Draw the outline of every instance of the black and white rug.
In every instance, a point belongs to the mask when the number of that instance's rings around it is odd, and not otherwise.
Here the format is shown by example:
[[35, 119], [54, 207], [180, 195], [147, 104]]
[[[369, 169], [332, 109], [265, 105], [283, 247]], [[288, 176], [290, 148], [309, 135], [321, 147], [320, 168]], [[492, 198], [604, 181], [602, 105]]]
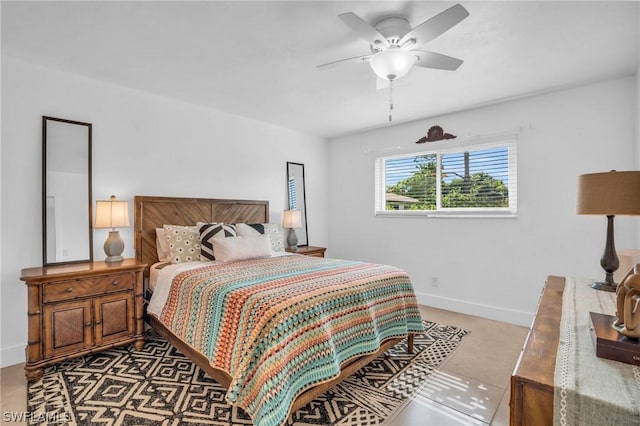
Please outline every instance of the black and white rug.
[[[135, 351], [131, 345], [112, 349], [49, 367], [41, 380], [29, 384], [27, 399], [32, 424], [106, 425], [251, 425], [251, 420], [242, 410], [228, 405], [224, 400], [225, 390], [164, 339], [150, 331], [143, 351]], [[323, 425], [364, 426], [380, 424], [419, 391], [429, 376], [452, 352], [468, 332], [455, 327], [424, 321], [426, 333], [415, 337], [415, 354], [407, 354], [406, 341], [401, 342], [330, 390], [290, 416], [288, 425]]]

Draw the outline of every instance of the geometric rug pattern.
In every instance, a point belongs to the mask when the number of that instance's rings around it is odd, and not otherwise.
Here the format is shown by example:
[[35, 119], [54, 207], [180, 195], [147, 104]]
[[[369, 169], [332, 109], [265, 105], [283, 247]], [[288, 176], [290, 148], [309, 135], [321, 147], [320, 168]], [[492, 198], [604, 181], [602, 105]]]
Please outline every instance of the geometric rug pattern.
[[[157, 425], [166, 426], [189, 425], [252, 425], [251, 420], [242, 409], [228, 405], [225, 400], [225, 390], [163, 338], [149, 329], [144, 349], [138, 352], [130, 345], [107, 350], [48, 367], [42, 379], [28, 384], [27, 409], [32, 415], [31, 425], [47, 425], [54, 419], [60, 424], [77, 425]], [[431, 374], [455, 349], [468, 332], [459, 328], [424, 321], [426, 333], [415, 337], [413, 354], [407, 354], [406, 340], [399, 343], [352, 375], [291, 415], [286, 424], [299, 426], [306, 425], [367, 426], [380, 424], [418, 392]]]

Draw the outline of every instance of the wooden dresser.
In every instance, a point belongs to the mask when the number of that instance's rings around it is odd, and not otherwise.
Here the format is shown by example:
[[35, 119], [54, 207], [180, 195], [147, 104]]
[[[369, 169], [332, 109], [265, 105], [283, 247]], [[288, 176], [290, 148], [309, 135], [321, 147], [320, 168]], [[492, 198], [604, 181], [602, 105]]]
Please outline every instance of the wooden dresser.
[[541, 297], [532, 327], [529, 333], [511, 379], [510, 422], [511, 426], [522, 425], [540, 426], [553, 424], [554, 386], [554, 376], [560, 331], [559, 327], [561, 318], [562, 298], [565, 282], [563, 277], [549, 276]]
[[303, 246], [296, 249], [297, 250], [286, 249], [287, 252], [292, 253], [318, 257], [324, 257], [325, 250], [327, 249], [323, 247], [309, 246]]
[[143, 297], [143, 272], [146, 265], [133, 259], [126, 259], [118, 263], [90, 262], [23, 269], [21, 275], [28, 288], [28, 342], [26, 350], [25, 374], [28, 380], [38, 380], [43, 374], [45, 366], [114, 346], [135, 343], [136, 349], [141, 350], [144, 344]]

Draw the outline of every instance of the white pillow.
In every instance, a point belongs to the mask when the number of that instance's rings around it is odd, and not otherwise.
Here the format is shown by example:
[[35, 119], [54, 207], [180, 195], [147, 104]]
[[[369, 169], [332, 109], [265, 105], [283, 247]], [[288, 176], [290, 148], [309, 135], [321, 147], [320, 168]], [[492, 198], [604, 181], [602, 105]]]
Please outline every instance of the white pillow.
[[265, 257], [271, 256], [271, 244], [268, 235], [253, 236], [218, 238], [212, 239], [212, 242], [216, 260], [225, 262]]
[[164, 228], [155, 228], [156, 236], [156, 245], [158, 260], [162, 262], [166, 262], [170, 261], [171, 256], [170, 251], [167, 240], [165, 236]]
[[275, 252], [284, 252], [284, 246], [282, 229], [277, 223], [257, 223], [251, 224], [241, 223], [237, 223], [236, 226], [238, 236], [250, 236], [267, 235], [270, 239], [271, 248]]

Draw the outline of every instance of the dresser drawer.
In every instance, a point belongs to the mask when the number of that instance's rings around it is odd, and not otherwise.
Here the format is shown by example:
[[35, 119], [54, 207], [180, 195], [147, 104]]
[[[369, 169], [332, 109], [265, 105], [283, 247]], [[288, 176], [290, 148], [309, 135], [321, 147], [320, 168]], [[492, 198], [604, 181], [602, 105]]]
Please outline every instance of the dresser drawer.
[[44, 303], [68, 300], [76, 298], [105, 294], [103, 293], [125, 290], [133, 288], [133, 273], [124, 273], [122, 274], [116, 274], [105, 276], [99, 276], [90, 278], [49, 283], [44, 284], [43, 293], [43, 301]]

